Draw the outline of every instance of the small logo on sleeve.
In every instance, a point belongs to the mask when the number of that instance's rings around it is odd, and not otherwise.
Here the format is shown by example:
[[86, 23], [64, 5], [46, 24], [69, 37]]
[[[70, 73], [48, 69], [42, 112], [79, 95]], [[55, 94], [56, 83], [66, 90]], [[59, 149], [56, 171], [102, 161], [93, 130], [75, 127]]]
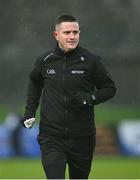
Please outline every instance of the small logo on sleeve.
[[82, 56], [80, 57], [81, 61], [85, 61], [85, 58]]

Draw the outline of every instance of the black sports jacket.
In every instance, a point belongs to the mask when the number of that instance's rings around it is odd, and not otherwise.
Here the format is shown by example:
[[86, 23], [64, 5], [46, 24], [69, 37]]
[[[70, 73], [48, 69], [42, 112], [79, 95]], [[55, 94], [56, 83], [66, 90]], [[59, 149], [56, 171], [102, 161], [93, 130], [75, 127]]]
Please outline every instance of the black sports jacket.
[[39, 57], [36, 62], [35, 66], [30, 75], [30, 80], [28, 88], [27, 99], [25, 111], [25, 118], [35, 117], [35, 113], [38, 107], [41, 96], [40, 123], [40, 135], [44, 136], [48, 135], [61, 136], [84, 136], [89, 135], [95, 132], [94, 111], [94, 107], [87, 106], [79, 107], [78, 108], [74, 107], [71, 100], [75, 92], [81, 91], [94, 94], [96, 99], [94, 104], [98, 104], [107, 100], [114, 96], [116, 89], [115, 85], [109, 74], [100, 60], [100, 57], [79, 46], [74, 50], [70, 52], [65, 53], [57, 46], [53, 51], [47, 52]]

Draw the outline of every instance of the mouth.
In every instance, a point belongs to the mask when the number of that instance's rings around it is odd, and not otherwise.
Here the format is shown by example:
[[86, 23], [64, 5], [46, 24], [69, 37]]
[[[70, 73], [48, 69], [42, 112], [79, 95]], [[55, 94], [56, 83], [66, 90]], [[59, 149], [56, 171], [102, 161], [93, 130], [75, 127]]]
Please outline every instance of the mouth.
[[68, 42], [68, 44], [73, 45], [77, 44], [75, 43], [77, 42]]

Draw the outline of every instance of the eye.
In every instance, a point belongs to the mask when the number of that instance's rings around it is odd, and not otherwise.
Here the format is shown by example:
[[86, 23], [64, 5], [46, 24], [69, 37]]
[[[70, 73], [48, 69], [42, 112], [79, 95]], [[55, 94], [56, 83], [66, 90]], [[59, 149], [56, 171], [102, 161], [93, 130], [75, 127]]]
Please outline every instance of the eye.
[[64, 34], [68, 35], [69, 33], [70, 35], [70, 31], [64, 31]]
[[74, 36], [75, 35], [79, 33], [79, 31], [73, 31]]

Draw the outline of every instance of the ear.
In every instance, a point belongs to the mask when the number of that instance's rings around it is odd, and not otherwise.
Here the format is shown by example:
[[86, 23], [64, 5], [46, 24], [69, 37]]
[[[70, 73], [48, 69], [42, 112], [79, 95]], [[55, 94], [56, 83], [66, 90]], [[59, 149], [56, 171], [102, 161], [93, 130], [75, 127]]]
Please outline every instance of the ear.
[[57, 31], [53, 31], [53, 33], [52, 33], [56, 40], [58, 41], [58, 35]]

